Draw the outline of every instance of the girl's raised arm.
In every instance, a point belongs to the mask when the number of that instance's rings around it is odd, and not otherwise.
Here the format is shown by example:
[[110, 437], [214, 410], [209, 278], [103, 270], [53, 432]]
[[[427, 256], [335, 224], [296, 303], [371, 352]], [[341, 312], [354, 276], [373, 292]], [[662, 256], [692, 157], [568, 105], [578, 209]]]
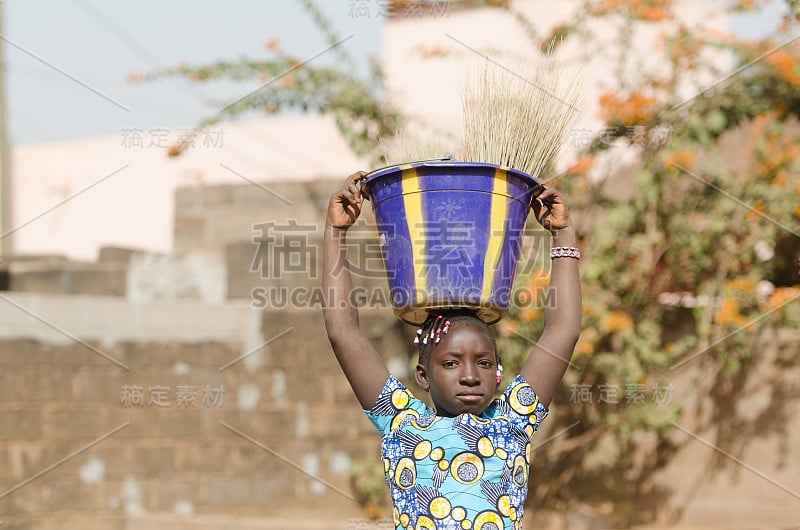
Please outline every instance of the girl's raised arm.
[[[561, 379], [568, 366], [581, 329], [581, 315], [582, 303], [578, 259], [571, 257], [557, 257], [552, 260], [549, 293], [545, 300], [552, 301], [545, 309], [544, 315], [545, 321], [543, 333], [533, 348], [521, 371], [522, 375], [535, 391], [543, 405], [549, 406]], [[564, 199], [555, 189], [546, 189], [532, 205], [537, 219], [543, 226], [551, 231], [553, 238], [552, 246], [570, 249], [577, 246], [576, 235], [571, 223]]]
[[365, 172], [356, 172], [348, 178], [341, 189], [332, 195], [329, 204], [324, 236], [323, 261], [323, 288], [326, 301], [323, 313], [327, 334], [335, 355], [362, 408], [369, 409], [373, 406], [388, 377], [388, 371], [383, 360], [360, 330], [358, 311], [351, 301], [352, 281], [346, 254], [346, 232], [359, 217], [364, 198], [355, 183], [364, 178]]

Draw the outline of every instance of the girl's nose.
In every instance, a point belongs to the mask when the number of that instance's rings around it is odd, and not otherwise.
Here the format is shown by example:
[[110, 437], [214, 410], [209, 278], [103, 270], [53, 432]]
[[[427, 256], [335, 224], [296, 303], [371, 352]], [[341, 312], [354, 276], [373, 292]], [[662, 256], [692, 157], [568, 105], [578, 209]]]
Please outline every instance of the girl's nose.
[[480, 378], [476, 367], [467, 365], [464, 368], [461, 374], [461, 380], [463, 384], [472, 385], [480, 383]]

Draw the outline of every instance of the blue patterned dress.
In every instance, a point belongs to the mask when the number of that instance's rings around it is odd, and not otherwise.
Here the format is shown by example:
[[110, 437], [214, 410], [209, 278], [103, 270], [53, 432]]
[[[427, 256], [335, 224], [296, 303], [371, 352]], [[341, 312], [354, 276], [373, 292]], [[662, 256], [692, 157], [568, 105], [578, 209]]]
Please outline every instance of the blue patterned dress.
[[423, 401], [416, 399], [400, 381], [390, 375], [374, 406], [366, 414], [382, 435], [382, 453], [386, 478], [394, 504], [393, 519], [397, 530], [507, 530], [520, 528], [527, 491], [532, 436], [548, 413], [532, 389], [521, 376], [517, 376], [505, 390], [501, 398], [494, 400], [479, 417], [468, 412], [452, 418], [438, 416]]

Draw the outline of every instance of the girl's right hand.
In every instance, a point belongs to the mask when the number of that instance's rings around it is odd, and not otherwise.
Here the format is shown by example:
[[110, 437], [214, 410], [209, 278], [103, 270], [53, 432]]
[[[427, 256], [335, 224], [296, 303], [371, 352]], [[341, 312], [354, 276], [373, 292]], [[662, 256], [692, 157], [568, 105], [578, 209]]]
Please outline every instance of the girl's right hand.
[[330, 199], [327, 218], [327, 224], [332, 227], [342, 229], [346, 229], [353, 225], [358, 218], [361, 212], [361, 206], [364, 200], [364, 196], [355, 184], [363, 179], [367, 173], [363, 171], [359, 171], [349, 176], [341, 189], [332, 195]]

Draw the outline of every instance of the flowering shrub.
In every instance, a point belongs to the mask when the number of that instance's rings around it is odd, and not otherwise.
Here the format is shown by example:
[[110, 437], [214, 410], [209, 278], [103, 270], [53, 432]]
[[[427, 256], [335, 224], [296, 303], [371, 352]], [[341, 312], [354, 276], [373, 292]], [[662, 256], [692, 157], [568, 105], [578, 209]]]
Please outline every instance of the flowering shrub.
[[[583, 329], [572, 364], [555, 399], [550, 433], [563, 433], [558, 440], [539, 449], [533, 465], [542, 478], [529, 492], [533, 506], [564, 510], [576, 504], [591, 504], [618, 526], [651, 522], [662, 514], [672, 491], [658, 480], [658, 473], [690, 438], [675, 436], [687, 402], [714, 433], [714, 445], [737, 456], [752, 437], [785, 433], [785, 423], [777, 419], [790, 417], [792, 378], [787, 368], [799, 366], [796, 354], [772, 355], [779, 329], [796, 329], [800, 321], [800, 136], [800, 48], [792, 43], [775, 51], [780, 40], [749, 43], [676, 25], [662, 32], [662, 47], [672, 67], [670, 76], [641, 74], [637, 85], [605, 91], [598, 100], [607, 132], [634, 127], [667, 127], [671, 132], [670, 142], [657, 146], [594, 140], [558, 184], [570, 197], [583, 251]], [[672, 3], [605, 0], [587, 4], [586, 15], [558, 33], [590, 42], [591, 32], [583, 27], [592, 18], [625, 15], [629, 26], [671, 19]], [[715, 73], [715, 64], [704, 62], [702, 52], [710, 48], [730, 51], [742, 65], [753, 65], [695, 98], [684, 102], [675, 90], [688, 70]], [[517, 369], [544, 325], [531, 307], [516, 307], [500, 329], [500, 346], [510, 367]], [[609, 149], [633, 149], [638, 160], [628, 169], [633, 197], [619, 198], [602, 174], [587, 178]], [[741, 413], [741, 407], [754, 387], [768, 387], [772, 397], [767, 407], [774, 421], [768, 426]], [[690, 380], [695, 394], [659, 399], [677, 379]], [[773, 375], [769, 380], [755, 380], [755, 364]], [[713, 471], [727, 461], [715, 458], [708, 464]], [[621, 40], [620, 61], [627, 55]]]

